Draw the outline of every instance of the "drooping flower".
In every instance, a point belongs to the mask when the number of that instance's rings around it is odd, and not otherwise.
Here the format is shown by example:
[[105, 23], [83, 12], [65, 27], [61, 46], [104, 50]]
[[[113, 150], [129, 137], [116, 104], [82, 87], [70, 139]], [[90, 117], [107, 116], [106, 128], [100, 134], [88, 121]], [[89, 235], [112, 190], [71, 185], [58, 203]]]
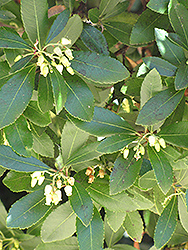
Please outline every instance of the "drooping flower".
[[64, 52], [66, 56], [67, 56], [69, 60], [72, 60], [74, 58], [72, 54], [72, 51], [70, 49], [66, 49]]
[[38, 181], [38, 185], [42, 185], [43, 182], [45, 178], [44, 173], [40, 171], [36, 171], [32, 173], [31, 176], [32, 178], [31, 183], [31, 187], [34, 187], [37, 183]]
[[59, 56], [63, 55], [62, 54], [62, 52], [61, 49], [59, 47], [55, 47], [54, 49], [54, 53], [58, 55]]
[[125, 148], [123, 152], [123, 156], [125, 160], [128, 156], [129, 154], [129, 149], [127, 148]]
[[63, 70], [63, 65], [62, 64], [58, 64], [57, 66], [56, 64], [56, 69], [58, 70], [61, 75]]
[[71, 64], [67, 58], [68, 57], [62, 56], [60, 58], [60, 62], [66, 67], [70, 66]]
[[152, 146], [150, 147], [155, 146], [156, 140], [157, 140], [155, 135], [151, 135], [148, 137], [149, 143], [149, 145]]
[[65, 69], [72, 75], [74, 75], [74, 70], [69, 66]]
[[75, 181], [76, 180], [72, 177], [68, 177], [70, 178], [67, 180], [70, 185], [73, 186]]
[[161, 147], [166, 148], [166, 143], [164, 139], [162, 138], [160, 138], [159, 141], [160, 146], [163, 146]]
[[71, 44], [71, 40], [66, 38], [62, 38], [60, 41], [60, 43], [64, 46]]
[[64, 190], [67, 196], [71, 196], [72, 194], [72, 186], [68, 185], [66, 186], [65, 186]]
[[41, 75], [43, 75], [45, 77], [48, 75], [49, 71], [48, 65], [46, 63], [42, 63], [42, 65], [40, 67]]

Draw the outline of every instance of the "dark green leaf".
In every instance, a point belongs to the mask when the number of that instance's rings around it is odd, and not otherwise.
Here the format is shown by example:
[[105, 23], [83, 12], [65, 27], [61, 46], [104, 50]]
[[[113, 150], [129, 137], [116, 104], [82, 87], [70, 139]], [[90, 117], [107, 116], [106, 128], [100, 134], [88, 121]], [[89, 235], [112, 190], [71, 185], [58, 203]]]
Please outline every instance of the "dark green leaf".
[[174, 111], [181, 100], [184, 94], [184, 90], [179, 91], [175, 91], [172, 89], [167, 89], [160, 92], [150, 99], [146, 103], [140, 111], [140, 112], [136, 121], [136, 124], [145, 126], [146, 125], [148, 126], [153, 125], [162, 121], [168, 117]]
[[160, 131], [158, 135], [165, 139], [165, 141], [166, 141], [171, 144], [179, 147], [183, 147], [188, 148], [188, 123], [187, 121], [183, 121], [181, 122], [172, 124], [166, 127], [165, 127]]
[[81, 250], [102, 250], [103, 242], [103, 222], [101, 218], [99, 213], [95, 207], [94, 208], [94, 214], [92, 220], [88, 226], [83, 225], [81, 221], [77, 218], [76, 222], [77, 232], [77, 236], [80, 249]]
[[68, 9], [65, 9], [64, 11], [59, 14], [53, 23], [53, 24], [50, 29], [46, 42], [46, 44], [47, 44], [56, 37], [57, 37], [59, 33], [63, 30], [65, 26], [68, 21], [70, 13]]
[[13, 64], [11, 68], [10, 73], [13, 73], [17, 71], [21, 70], [28, 65], [28, 64], [32, 59], [34, 56], [34, 54], [30, 55], [29, 55], [22, 58], [18, 61]]
[[183, 62], [178, 68], [176, 75], [175, 82], [175, 86], [176, 90], [179, 90], [184, 89], [188, 87], [188, 65]]
[[186, 50], [188, 50], [188, 46], [182, 37], [175, 33], [169, 33], [168, 35], [168, 39], [175, 44], [181, 47]]
[[[116, 152], [122, 149], [133, 141], [135, 141], [138, 137], [138, 136], [132, 133], [128, 134], [120, 134], [114, 135], [110, 137], [109, 137], [101, 142], [97, 149], [100, 152], [107, 153], [111, 153]], [[136, 134], [136, 131], [135, 132]]]
[[104, 36], [99, 30], [92, 26], [84, 23], [83, 30], [80, 37], [82, 40], [82, 41], [86, 46], [88, 48], [92, 51], [106, 55], [109, 55], [108, 46], [108, 45]]
[[[105, 19], [111, 20], [109, 19], [113, 17], [116, 18], [117, 18], [118, 15], [120, 18], [120, 14], [126, 15], [125, 9], [126, 11], [129, 5], [129, 2], [127, 1], [122, 1], [124, 2], [119, 1], [119, 2], [114, 8], [110, 8], [106, 14], [101, 18], [99, 19], [103, 21], [103, 22], [108, 20]], [[129, 12], [130, 15], [133, 13]], [[125, 21], [127, 21], [126, 19]]]
[[168, 34], [165, 30], [155, 28], [155, 34], [157, 45], [161, 54], [163, 58], [174, 65], [178, 66], [179, 65], [186, 60], [184, 52], [182, 48], [178, 46], [173, 43], [167, 38]]
[[172, 167], [170, 164], [163, 151], [157, 152], [156, 151], [153, 147], [148, 146], [148, 153], [150, 161], [154, 170], [155, 175], [159, 185], [163, 192], [166, 194], [169, 190], [172, 184], [173, 180], [173, 174]]
[[0, 20], [1, 22], [5, 22], [10, 21], [15, 19], [16, 17], [12, 12], [5, 10], [0, 10]]
[[143, 61], [149, 69], [151, 69], [156, 68], [160, 75], [169, 76], [174, 76], [177, 69], [177, 67], [166, 61], [160, 58], [156, 57], [147, 57], [143, 58]]
[[49, 112], [44, 113], [43, 114], [40, 110], [37, 104], [37, 101], [30, 101], [29, 105], [28, 105], [26, 110], [24, 112], [24, 116], [34, 123], [35, 124], [39, 126], [44, 127], [50, 124], [51, 122], [50, 116]]
[[62, 241], [58, 241], [50, 243], [42, 243], [37, 246], [35, 250], [51, 250], [57, 248], [55, 249], [62, 250], [79, 250], [78, 245], [76, 238], [77, 237], [73, 237], [66, 239]]
[[14, 152], [12, 150], [10, 147], [2, 145], [0, 145], [0, 160], [1, 166], [5, 167], [3, 168], [11, 169], [16, 171], [27, 172], [42, 171], [49, 170], [49, 167], [42, 162], [37, 159], [33, 157], [27, 158], [19, 156]]
[[40, 76], [38, 88], [38, 104], [40, 108], [44, 113], [52, 109], [53, 109], [53, 99], [52, 88], [50, 78], [53, 75], [51, 74], [50, 74], [46, 77]]
[[36, 0], [22, 0], [21, 5], [21, 11], [24, 27], [27, 34], [32, 43], [35, 44], [37, 40], [39, 44], [39, 49], [41, 49], [44, 42], [46, 38], [48, 29], [48, 7], [47, 0], [40, 0], [40, 3]]
[[66, 73], [65, 79], [65, 83], [67, 87], [67, 99], [65, 105], [66, 110], [72, 115], [75, 117], [85, 121], [91, 121], [92, 117], [93, 117], [94, 107], [94, 99], [92, 94], [90, 90], [84, 81], [79, 77], [75, 75], [74, 76], [67, 74]]
[[39, 190], [25, 196], [19, 200], [15, 203], [13, 205], [9, 211], [7, 219], [7, 226], [11, 228], [23, 228], [21, 229], [27, 228], [31, 226], [41, 219], [51, 208], [51, 206], [49, 206], [45, 205], [45, 199], [44, 192], [43, 190]]
[[7, 62], [5, 61], [2, 62], [0, 62], [0, 70], [1, 68], [0, 73], [0, 81], [1, 79], [2, 83], [0, 83], [0, 89], [2, 87], [4, 83], [5, 83], [7, 82], [3, 79], [6, 78], [10, 70], [10, 68]]
[[63, 0], [63, 2], [67, 9], [68, 8], [72, 14], [73, 11], [75, 0]]
[[2, 6], [6, 4], [12, 0], [1, 0], [0, 6]]
[[35, 69], [36, 68], [32, 66], [22, 70], [9, 79], [6, 84], [4, 84], [0, 91], [0, 128], [2, 128], [12, 123], [20, 116], [27, 106], [32, 96], [34, 81]]
[[54, 69], [53, 74], [49, 74], [49, 76], [51, 83], [53, 91], [53, 95], [55, 104], [56, 114], [59, 114], [63, 108], [67, 98], [67, 91], [66, 84], [63, 77], [62, 77], [56, 69]]
[[76, 220], [76, 216], [74, 212], [73, 212], [69, 202], [66, 202], [56, 209], [47, 217], [42, 226], [41, 231], [41, 235], [43, 242], [47, 243], [48, 242], [58, 241], [63, 240], [73, 235], [76, 230], [76, 224], [75, 226]]
[[100, 15], [99, 10], [98, 8], [93, 8], [88, 11], [88, 16], [90, 20], [94, 23], [97, 23], [99, 20], [99, 13]]
[[30, 50], [32, 49], [30, 45], [25, 42], [18, 34], [11, 32], [1, 28], [0, 31], [0, 38], [1, 36], [0, 43], [0, 48], [5, 48], [18, 49], [22, 48], [20, 49], [30, 49]]
[[91, 199], [87, 191], [82, 186], [82, 185], [77, 182], [76, 181], [74, 185], [72, 188], [72, 194], [69, 198], [71, 206], [73, 210], [85, 226], [89, 226], [88, 225], [91, 221], [93, 214], [93, 204]]
[[14, 59], [15, 60], [17, 56], [21, 56], [24, 52], [24, 49], [15, 49], [7, 48], [9, 49], [4, 48], [3, 50], [5, 54], [6, 58], [7, 63], [8, 61], [9, 66], [13, 66], [15, 63]]
[[159, 218], [159, 219], [156, 226], [154, 238], [154, 243], [157, 249], [159, 249], [161, 248], [169, 241], [173, 234], [175, 230], [177, 222], [177, 199], [174, 195], [168, 204], [163, 211], [163, 212]]
[[180, 220], [181, 223], [184, 229], [188, 232], [188, 210], [186, 198], [188, 198], [183, 194], [182, 194], [178, 196], [178, 209]]
[[99, 7], [100, 17], [105, 16], [103, 15], [108, 14], [108, 12], [111, 12], [120, 1], [121, 0], [101, 0], [100, 3]]
[[78, 52], [74, 52], [74, 58], [72, 61], [71, 65], [74, 70], [81, 76], [87, 79], [91, 80], [95, 82], [104, 84], [115, 83], [125, 79], [129, 77], [129, 73], [127, 69], [118, 61], [105, 55], [92, 52], [88, 52], [76, 51]]
[[94, 111], [94, 115], [92, 121], [90, 122], [84, 122], [74, 118], [70, 117], [70, 120], [79, 128], [93, 135], [100, 136], [108, 136], [114, 134], [123, 133], [128, 134], [132, 133], [134, 134], [135, 132], [129, 124], [129, 123], [122, 119], [121, 117], [114, 113], [106, 109], [98, 107], [95, 107]]
[[154, 0], [150, 0], [148, 4], [147, 5], [148, 8], [152, 9], [152, 10], [160, 13], [163, 14], [167, 11], [169, 0], [164, 0], [158, 1]]
[[119, 158], [115, 161], [113, 171], [111, 172], [110, 179], [110, 194], [113, 195], [119, 193], [128, 188], [133, 184], [138, 176], [138, 174], [140, 170], [142, 162], [142, 160], [135, 161], [137, 160], [134, 157], [134, 153], [136, 152], [131, 151], [129, 156], [128, 159], [124, 159], [123, 156], [117, 157]]
[[28, 127], [28, 126], [27, 122], [23, 116], [20, 116], [16, 121], [16, 122], [9, 126], [4, 129], [6, 137], [9, 143], [17, 153], [29, 157], [31, 154], [29, 150], [30, 149], [31, 149], [33, 144], [33, 140], [31, 132]]

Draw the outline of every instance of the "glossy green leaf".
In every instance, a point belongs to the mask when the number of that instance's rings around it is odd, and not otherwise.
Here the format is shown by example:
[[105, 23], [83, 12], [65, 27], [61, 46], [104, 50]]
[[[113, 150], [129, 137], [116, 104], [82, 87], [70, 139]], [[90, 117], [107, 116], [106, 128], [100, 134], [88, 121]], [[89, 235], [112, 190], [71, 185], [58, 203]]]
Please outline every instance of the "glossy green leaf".
[[30, 155], [29, 149], [31, 149], [33, 144], [33, 140], [31, 132], [28, 127], [28, 126], [27, 122], [23, 116], [20, 116], [13, 124], [5, 128], [4, 130], [6, 138], [8, 141], [10, 146], [14, 147], [13, 148], [18, 154], [26, 156], [30, 156]]
[[144, 227], [143, 226], [143, 222], [141, 217], [138, 211], [134, 211], [126, 214], [125, 220], [123, 224], [123, 227], [127, 232], [129, 236], [133, 241], [137, 242], [141, 242], [143, 234]]
[[0, 20], [1, 22], [5, 22], [10, 21], [15, 19], [16, 17], [12, 12], [5, 10], [0, 10]]
[[69, 202], [66, 202], [53, 211], [46, 219], [43, 224], [41, 229], [41, 233], [42, 241], [46, 243], [51, 242], [63, 240], [73, 235], [76, 230], [76, 224], [75, 226], [76, 220], [76, 216], [71, 207], [70, 206]]
[[50, 137], [44, 132], [43, 132], [41, 136], [39, 136], [35, 133], [33, 133], [33, 150], [37, 153], [43, 156], [49, 157], [53, 158], [54, 156], [54, 145]]
[[154, 28], [162, 28], [167, 29], [167, 28], [169, 25], [168, 19], [166, 15], [162, 15], [149, 9], [146, 9], [139, 17], [137, 21], [132, 30], [132, 33], [130, 39], [130, 43], [134, 45], [135, 43], [135, 45], [147, 43], [154, 41], [155, 37], [154, 36]]
[[174, 195], [168, 204], [164, 209], [163, 212], [159, 218], [159, 219], [156, 226], [154, 238], [154, 244], [158, 250], [159, 249], [162, 248], [170, 239], [172, 236], [175, 230], [177, 222], [177, 199]]
[[84, 23], [83, 30], [80, 37], [82, 41], [85, 45], [88, 48], [92, 51], [106, 55], [109, 55], [108, 46], [108, 45], [104, 36], [99, 30], [92, 26]]
[[1, 62], [0, 63], [0, 70], [1, 68], [0, 73], [0, 80], [2, 81], [3, 80], [3, 83], [0, 83], [0, 89], [3, 85], [4, 84], [7, 82], [3, 79], [5, 78], [6, 78], [10, 70], [10, 68], [7, 62], [5, 61]]
[[[121, 15], [119, 14], [126, 15], [126, 12], [125, 12], [127, 9], [129, 5], [129, 2], [127, 1], [122, 1], [124, 2], [119, 1], [119, 2], [114, 8], [110, 8], [106, 14], [99, 19], [103, 21], [103, 22], [106, 21], [110, 20], [110, 18], [118, 18], [116, 17]], [[129, 14], [132, 14], [130, 11]], [[125, 21], [127, 21], [126, 19]]]
[[48, 5], [46, 0], [42, 0], [39, 2], [36, 0], [23, 0], [21, 3], [21, 10], [22, 18], [25, 30], [29, 38], [33, 44], [35, 44], [37, 40], [39, 48], [40, 50], [46, 38], [47, 33], [48, 29]]
[[72, 194], [69, 198], [71, 206], [73, 210], [81, 221], [87, 227], [91, 221], [93, 214], [93, 204], [91, 199], [88, 193], [82, 185], [77, 182], [76, 181], [74, 185], [72, 188]]
[[117, 232], [118, 230], [121, 226], [122, 225], [126, 215], [126, 212], [111, 211], [106, 209], [105, 210], [107, 218], [107, 222], [108, 224], [114, 232]]
[[172, 124], [166, 127], [165, 127], [159, 132], [159, 136], [161, 136], [166, 141], [171, 144], [179, 147], [183, 147], [188, 148], [188, 122], [186, 121], [180, 121], [182, 122]]
[[162, 86], [163, 87], [161, 78], [157, 70], [154, 68], [147, 74], [142, 83], [140, 95], [141, 99], [141, 104], [140, 102], [141, 109], [147, 101], [157, 93], [162, 90]]
[[175, 44], [181, 47], [186, 50], [188, 50], [188, 46], [182, 37], [175, 33], [169, 33], [168, 35], [168, 39]]
[[39, 107], [43, 113], [44, 113], [52, 109], [53, 109], [53, 99], [52, 88], [50, 78], [51, 74], [50, 74], [46, 77], [40, 76], [38, 88], [38, 103]]
[[75, 75], [74, 76], [67, 74], [66, 73], [65, 79], [65, 83], [67, 87], [67, 99], [65, 105], [66, 110], [73, 116], [82, 120], [89, 121], [92, 119], [94, 110], [94, 99], [92, 94], [89, 88], [83, 80], [79, 77]]
[[182, 48], [178, 46], [173, 43], [167, 38], [168, 34], [165, 30], [155, 28], [155, 34], [157, 45], [161, 54], [163, 58], [174, 65], [178, 66], [179, 65], [186, 60], [184, 52]]
[[74, 52], [74, 58], [72, 61], [71, 65], [75, 72], [81, 76], [89, 80], [91, 80], [98, 83], [105, 84], [109, 84], [118, 82], [125, 79], [129, 77], [129, 73], [127, 69], [118, 61], [113, 58], [111, 58], [108, 56], [102, 54], [98, 54], [93, 52], [89, 52], [77, 51], [78, 52]]
[[180, 3], [176, 0], [171, 0], [169, 4], [169, 11], [168, 9], [169, 19], [170, 21], [172, 26], [177, 34], [181, 36], [186, 45], [188, 45], [188, 35], [187, 37], [188, 31], [188, 10]]
[[[61, 38], [64, 37], [71, 40], [71, 45], [69, 46], [72, 46], [76, 41], [79, 37], [81, 33], [83, 28], [83, 24], [81, 19], [79, 15], [75, 14], [70, 18], [69, 19], [63, 30], [55, 37], [49, 42], [54, 43], [59, 42]], [[67, 19], [65, 16], [65, 20]]]
[[148, 4], [147, 5], [148, 8], [152, 9], [152, 10], [160, 13], [163, 14], [167, 11], [169, 0], [164, 0], [158, 1], [154, 0], [150, 0]]
[[0, 43], [0, 48], [4, 48], [19, 49], [30, 49], [30, 50], [32, 49], [30, 45], [25, 42], [18, 34], [11, 32], [2, 28], [0, 30], [0, 38], [1, 36]]
[[178, 196], [178, 209], [180, 220], [181, 223], [184, 229], [188, 232], [188, 211], [187, 207], [186, 196], [183, 194], [182, 194]]
[[174, 76], [177, 69], [178, 68], [170, 63], [169, 62], [157, 57], [146, 57], [142, 59], [144, 60], [143, 61], [149, 69], [151, 69], [156, 68], [156, 69], [159, 73], [160, 75], [167, 76]]
[[179, 90], [184, 89], [188, 87], [188, 65], [183, 62], [178, 68], [177, 71], [175, 81], [175, 86], [176, 90]]
[[64, 79], [55, 68], [53, 71], [53, 74], [49, 74], [49, 76], [53, 91], [53, 95], [55, 104], [56, 114], [58, 115], [61, 111], [63, 108], [67, 98], [67, 90]]
[[99, 7], [100, 17], [104, 16], [106, 14], [115, 8], [115, 6], [121, 1], [119, 0], [101, 0], [100, 3]]
[[129, 123], [122, 119], [121, 117], [107, 109], [102, 108], [98, 107], [95, 107], [94, 111], [94, 115], [92, 121], [90, 122], [84, 122], [74, 118], [70, 117], [70, 120], [79, 128], [93, 135], [100, 136], [108, 136], [113, 134], [124, 133], [126, 134], [135, 133], [134, 128], [133, 130]]
[[175, 245], [182, 244], [182, 242], [187, 242], [188, 238], [188, 234], [184, 229], [180, 223], [181, 222], [177, 221], [177, 225], [174, 233], [172, 238], [171, 239], [168, 243], [168, 245]]
[[43, 114], [40, 110], [37, 104], [37, 101], [30, 101], [29, 105], [28, 105], [26, 110], [24, 112], [24, 116], [27, 118], [36, 125], [43, 127], [44, 127], [50, 124], [51, 122], [50, 116], [49, 112], [44, 113]]
[[27, 158], [19, 156], [14, 152], [12, 150], [10, 147], [2, 145], [0, 145], [0, 158], [1, 166], [5, 168], [17, 171], [25, 172], [44, 171], [49, 169], [49, 167], [42, 162], [37, 159], [33, 157]]
[[0, 114], [0, 128], [2, 128], [12, 123], [20, 116], [27, 106], [32, 96], [34, 82], [35, 68], [36, 67], [30, 67], [25, 69], [24, 69], [11, 77], [7, 82], [8, 83], [4, 84], [0, 91], [0, 107], [1, 105]]
[[156, 179], [154, 173], [154, 172], [155, 171], [152, 170], [148, 171], [143, 175], [139, 178], [139, 182], [138, 182], [140, 187], [143, 189], [149, 189], [154, 187], [157, 183], [156, 184]]
[[83, 225], [81, 221], [77, 218], [76, 223], [77, 233], [77, 237], [80, 249], [81, 250], [86, 250], [84, 249], [91, 250], [102, 250], [103, 242], [103, 222], [101, 218], [99, 213], [95, 207], [94, 208], [94, 214], [92, 220], [88, 226]]
[[87, 144], [87, 145], [80, 148], [67, 160], [66, 165], [74, 165], [74, 169], [76, 170], [76, 165], [79, 164], [83, 163], [85, 162], [99, 157], [102, 153], [98, 152], [97, 149], [99, 142], [92, 142], [94, 143]]
[[99, 10], [98, 8], [91, 8], [88, 12], [88, 16], [90, 20], [94, 23], [97, 23], [99, 20], [99, 13], [100, 15]]
[[174, 111], [181, 100], [184, 94], [184, 90], [176, 91], [172, 90], [174, 89], [165, 89], [157, 94], [146, 102], [146, 103], [141, 109], [136, 121], [136, 124], [145, 126], [146, 125], [148, 126], [153, 125], [162, 121], [172, 114], [173, 110]]
[[11, 68], [10, 73], [11, 73], [21, 70], [28, 65], [28, 64], [32, 59], [34, 56], [34, 54], [30, 55], [29, 55], [22, 58], [18, 61], [13, 64]]
[[72, 14], [73, 11], [75, 0], [64, 0], [63, 2], [66, 8], [68, 8]]
[[45, 205], [45, 199], [44, 192], [43, 190], [39, 190], [25, 196], [15, 203], [14, 203], [9, 211], [7, 219], [7, 226], [11, 228], [20, 228], [22, 229], [27, 228], [31, 226], [41, 219], [51, 208], [51, 206], [49, 206]]
[[50, 250], [54, 248], [55, 248], [59, 250], [79, 250], [77, 241], [76, 237], [72, 237], [61, 241], [58, 241], [50, 243], [44, 243], [44, 242], [38, 245], [35, 249], [36, 250]]
[[163, 151], [158, 152], [152, 147], [148, 146], [148, 152], [149, 158], [155, 173], [156, 178], [160, 187], [165, 194], [168, 192], [172, 184], [173, 180], [173, 176], [172, 167], [166, 157]]
[[47, 44], [56, 37], [57, 37], [60, 32], [62, 32], [62, 31], [67, 23], [69, 18], [70, 13], [68, 9], [65, 9], [64, 11], [59, 14], [53, 23], [53, 24], [50, 29], [48, 36], [46, 40], [46, 44]]
[[3, 50], [5, 54], [6, 58], [7, 63], [8, 61], [9, 66], [13, 66], [15, 63], [15, 61], [14, 61], [16, 57], [20, 55], [20, 56], [24, 53], [24, 49], [18, 49], [4, 48]]
[[124, 159], [122, 155], [119, 157], [117, 159], [114, 164], [114, 167], [110, 175], [110, 193], [111, 195], [119, 193], [128, 188], [133, 184], [138, 176], [138, 174], [140, 170], [142, 162], [142, 160], [135, 161], [137, 160], [134, 157], [134, 153], [136, 152], [131, 151], [128, 157], [128, 159]]
[[61, 137], [61, 142], [62, 156], [64, 164], [66, 164], [66, 163], [71, 156], [80, 148], [85, 144], [89, 136], [89, 134], [83, 131], [82, 131], [78, 128], [72, 123], [68, 121], [67, 121], [63, 128], [62, 134]]

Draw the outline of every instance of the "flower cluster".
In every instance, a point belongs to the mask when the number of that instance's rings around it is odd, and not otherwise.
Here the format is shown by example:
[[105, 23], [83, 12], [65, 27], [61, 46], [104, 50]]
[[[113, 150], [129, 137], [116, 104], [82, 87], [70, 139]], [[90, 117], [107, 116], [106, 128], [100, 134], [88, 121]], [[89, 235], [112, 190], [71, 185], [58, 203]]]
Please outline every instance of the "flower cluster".
[[54, 186], [50, 185], [46, 185], [45, 188], [44, 196], [45, 195], [46, 197], [46, 203], [44, 204], [48, 205], [52, 205], [50, 204], [53, 203], [56, 205], [62, 200], [61, 197], [61, 191]]
[[[38, 66], [40, 67], [40, 73], [45, 77], [47, 76], [49, 72], [52, 73], [53, 71], [53, 67], [54, 67], [58, 70], [61, 75], [63, 71], [64, 66], [68, 72], [72, 75], [74, 75], [74, 72], [70, 65], [71, 65], [70, 61], [74, 58], [72, 54], [72, 51], [68, 48], [65, 46], [71, 44], [71, 42], [69, 39], [63, 38], [62, 38], [59, 43], [54, 44], [50, 44], [46, 45], [42, 51], [39, 51], [37, 47], [37, 43], [38, 44], [36, 41], [35, 47], [37, 51], [38, 58], [37, 65]], [[48, 46], [50, 46], [50, 45], [54, 47], [53, 52], [54, 53], [50, 53], [45, 51]]]
[[31, 187], [33, 188], [37, 183], [37, 181], [39, 186], [42, 185], [43, 182], [45, 178], [44, 173], [44, 172], [39, 171], [35, 171], [35, 172], [31, 174], [32, 179], [31, 182]]
[[143, 145], [139, 144], [138, 144], [132, 149], [135, 151], [134, 158], [136, 158], [136, 160], [140, 159], [142, 154], [143, 156], [145, 153], [145, 149]]
[[164, 139], [162, 138], [160, 138], [154, 135], [150, 135], [148, 138], [149, 144], [152, 148], [154, 146], [157, 152], [161, 151], [160, 150], [160, 145], [162, 148], [166, 148], [166, 144]]
[[[93, 183], [93, 182], [95, 178], [94, 174], [95, 172], [94, 167], [89, 167], [85, 170], [87, 171], [85, 173], [88, 177], [89, 175], [88, 183], [91, 183], [89, 184]], [[103, 167], [96, 165], [95, 167], [99, 167], [100, 169], [99, 168], [99, 172], [97, 176], [97, 177], [104, 178], [105, 174], [105, 169], [104, 171]]]

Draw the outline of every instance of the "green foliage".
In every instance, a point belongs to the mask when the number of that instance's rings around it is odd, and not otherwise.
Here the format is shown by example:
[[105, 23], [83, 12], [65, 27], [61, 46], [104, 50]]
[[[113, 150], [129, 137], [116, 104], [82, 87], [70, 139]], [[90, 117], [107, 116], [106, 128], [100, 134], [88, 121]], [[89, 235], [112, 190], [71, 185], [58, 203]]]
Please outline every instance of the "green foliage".
[[4, 184], [13, 192], [25, 191], [26, 195], [12, 204], [7, 213], [2, 203], [0, 203], [0, 243], [4, 249], [45, 250], [54, 248], [66, 250], [136, 249], [134, 247], [118, 243], [125, 231], [134, 242], [141, 243], [144, 230], [154, 239], [154, 246], [150, 249], [163, 249], [165, 245], [179, 249], [187, 248], [188, 236], [188, 111], [187, 77], [188, 69], [188, 1], [178, 0], [151, 0], [143, 8], [132, 13], [131, 1], [109, 0], [93, 1], [82, 1], [66, 0], [57, 2], [65, 5], [65, 11], [53, 1], [41, 0], [22, 0], [20, 4], [7, 0], [0, 2], [0, 20], [2, 24], [0, 31], [0, 173]]

